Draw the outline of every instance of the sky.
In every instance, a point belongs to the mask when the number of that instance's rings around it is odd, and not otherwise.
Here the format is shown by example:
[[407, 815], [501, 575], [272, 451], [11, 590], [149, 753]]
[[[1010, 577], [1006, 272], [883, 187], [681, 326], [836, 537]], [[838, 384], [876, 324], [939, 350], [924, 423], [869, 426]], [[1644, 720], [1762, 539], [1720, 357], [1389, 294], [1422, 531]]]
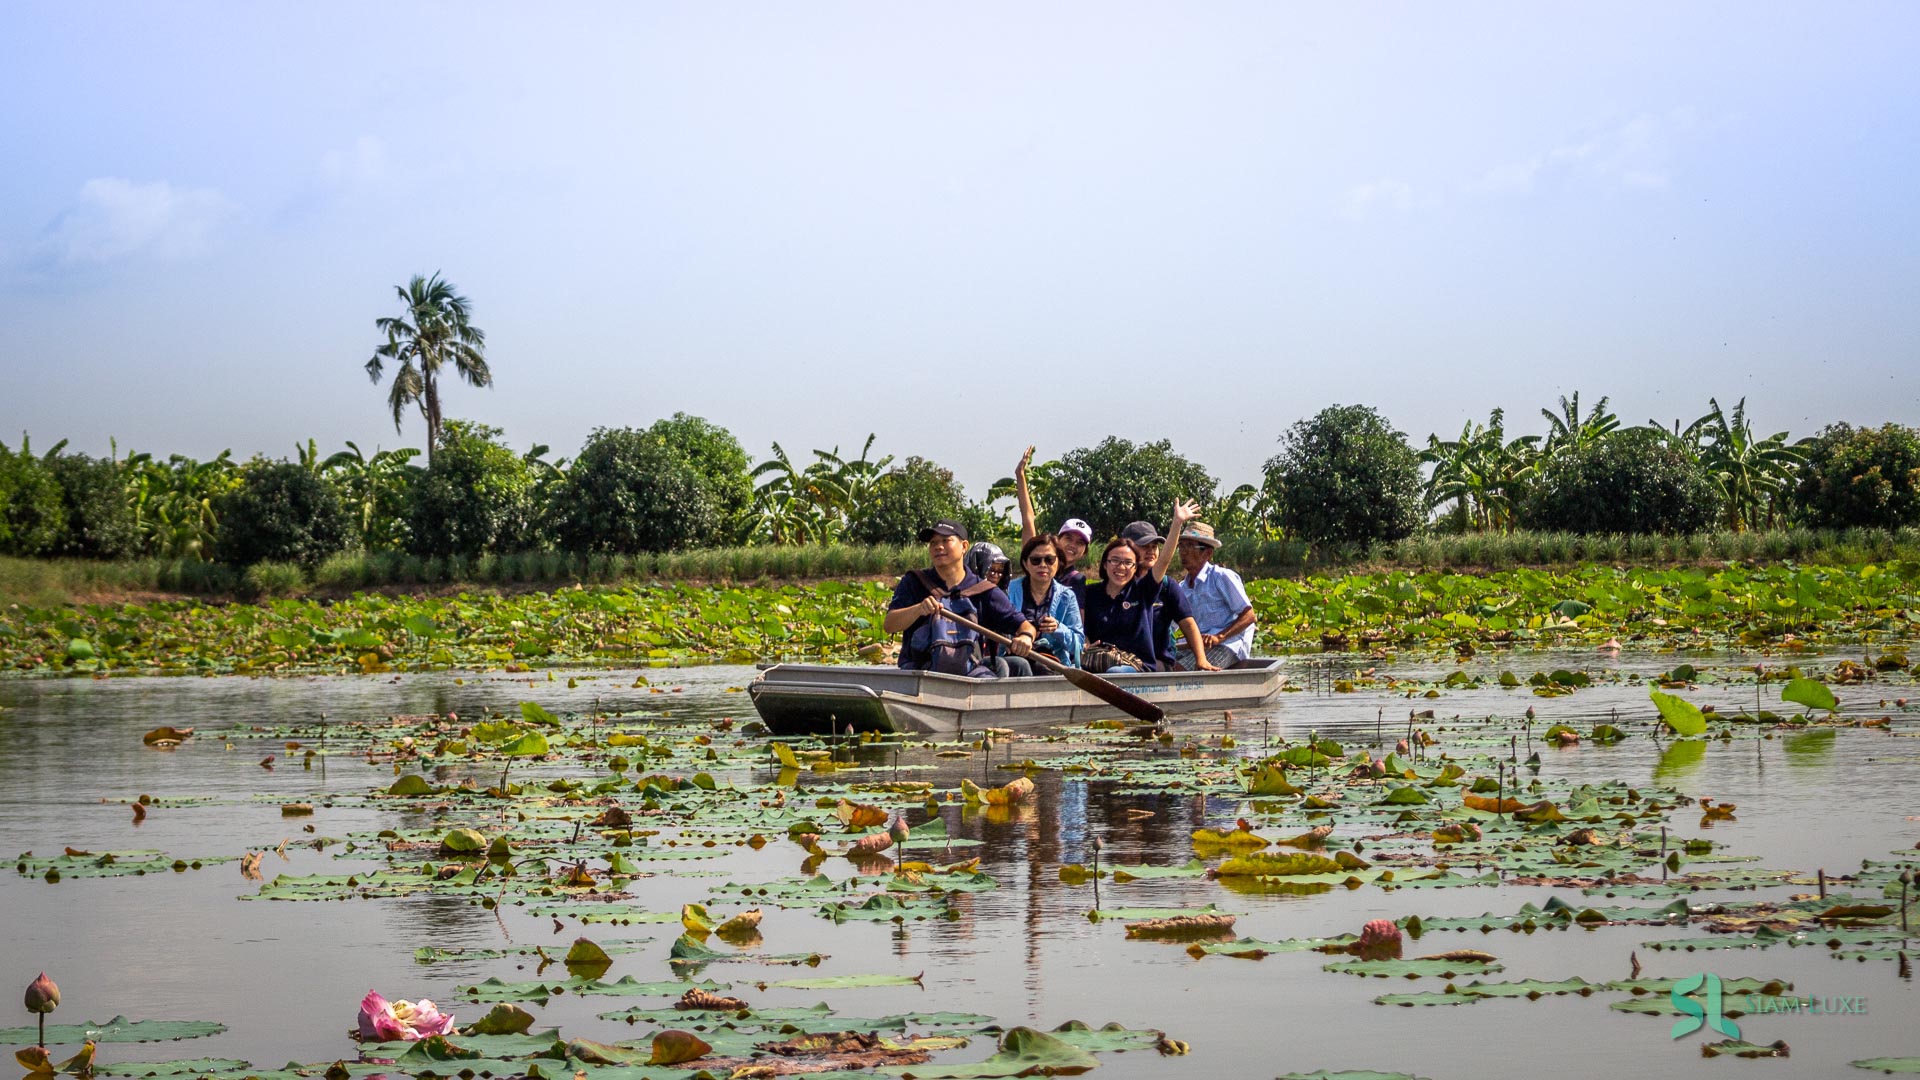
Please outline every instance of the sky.
[[364, 367], [408, 277], [439, 272], [470, 299], [496, 380], [491, 390], [449, 385], [444, 408], [569, 457], [595, 427], [641, 426], [681, 410], [730, 428], [752, 458], [838, 446], [940, 461], [978, 498], [1033, 443], [1042, 461], [1109, 436], [1170, 442], [1229, 486], [1255, 480], [1287, 427], [1333, 403], [1374, 405], [1418, 445], [1504, 407], [1510, 434], [1541, 430], [1559, 395], [1606, 396], [1626, 423], [1686, 421], [1744, 397], [1761, 434], [1920, 418], [1920, 3], [853, 4], [7, 3], [0, 22], [0, 441], [212, 455], [422, 444], [417, 414], [398, 431]]

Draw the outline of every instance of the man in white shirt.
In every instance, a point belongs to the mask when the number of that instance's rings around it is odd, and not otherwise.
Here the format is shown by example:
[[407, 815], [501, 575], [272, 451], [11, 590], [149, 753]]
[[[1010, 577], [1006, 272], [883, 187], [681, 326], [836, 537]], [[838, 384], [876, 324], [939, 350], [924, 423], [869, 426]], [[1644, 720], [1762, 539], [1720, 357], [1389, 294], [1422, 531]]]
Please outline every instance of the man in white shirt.
[[[1178, 586], [1185, 591], [1202, 636], [1201, 645], [1210, 664], [1224, 669], [1250, 656], [1256, 622], [1255, 614], [1241, 578], [1234, 571], [1213, 564], [1211, 560], [1220, 543], [1210, 526], [1195, 521], [1184, 526], [1178, 541], [1178, 555], [1186, 575]], [[1190, 670], [1196, 669], [1192, 642], [1181, 641], [1181, 667]]]

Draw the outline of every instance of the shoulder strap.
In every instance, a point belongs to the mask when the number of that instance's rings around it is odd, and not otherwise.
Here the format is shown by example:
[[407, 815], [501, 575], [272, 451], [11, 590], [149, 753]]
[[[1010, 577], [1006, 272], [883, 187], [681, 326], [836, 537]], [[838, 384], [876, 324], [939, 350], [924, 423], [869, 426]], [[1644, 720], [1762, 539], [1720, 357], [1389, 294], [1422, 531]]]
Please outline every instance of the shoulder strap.
[[930, 595], [943, 599], [947, 596], [947, 591], [940, 581], [927, 569], [916, 569], [912, 571]]
[[970, 598], [984, 593], [996, 587], [994, 583], [983, 579], [975, 584], [959, 591], [957, 595]]

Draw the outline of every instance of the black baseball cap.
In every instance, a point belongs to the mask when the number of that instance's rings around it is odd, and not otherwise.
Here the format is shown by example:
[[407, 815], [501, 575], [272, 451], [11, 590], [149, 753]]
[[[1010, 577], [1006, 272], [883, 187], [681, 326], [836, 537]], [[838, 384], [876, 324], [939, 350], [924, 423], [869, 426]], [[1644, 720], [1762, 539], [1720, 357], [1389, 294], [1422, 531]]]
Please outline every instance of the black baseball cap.
[[1125, 526], [1120, 533], [1120, 537], [1140, 545], [1148, 545], [1158, 543], [1163, 543], [1165, 538], [1159, 534], [1155, 525], [1147, 521], [1134, 521]]
[[936, 535], [956, 537], [964, 541], [971, 540], [965, 525], [955, 521], [942, 519], [937, 521], [931, 526], [922, 529], [919, 534], [919, 540], [924, 543], [929, 541]]

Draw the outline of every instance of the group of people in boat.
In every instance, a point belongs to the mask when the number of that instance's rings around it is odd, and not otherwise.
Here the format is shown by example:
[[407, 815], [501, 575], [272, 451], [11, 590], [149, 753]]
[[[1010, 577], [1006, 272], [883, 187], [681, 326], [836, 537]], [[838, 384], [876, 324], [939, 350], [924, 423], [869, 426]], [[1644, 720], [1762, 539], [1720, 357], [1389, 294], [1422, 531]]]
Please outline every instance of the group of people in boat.
[[[1103, 544], [1091, 580], [1079, 565], [1094, 545], [1094, 531], [1086, 521], [1070, 516], [1053, 532], [1038, 532], [1028, 484], [1029, 447], [1015, 473], [1022, 539], [1017, 567], [996, 544], [972, 542], [964, 523], [940, 520], [920, 531], [932, 566], [906, 573], [897, 585], [882, 625], [887, 634], [901, 634], [900, 667], [980, 678], [1048, 674], [1031, 659], [1037, 652], [1059, 663], [1101, 673], [1221, 669], [1249, 657], [1257, 621], [1241, 577], [1211, 560], [1221, 543], [1210, 526], [1198, 520], [1199, 504], [1181, 499], [1174, 505], [1167, 539], [1152, 522], [1134, 521]], [[974, 623], [1008, 639], [1004, 645], [991, 640], [967, 623]], [[1183, 576], [1169, 576], [1177, 560]]]

